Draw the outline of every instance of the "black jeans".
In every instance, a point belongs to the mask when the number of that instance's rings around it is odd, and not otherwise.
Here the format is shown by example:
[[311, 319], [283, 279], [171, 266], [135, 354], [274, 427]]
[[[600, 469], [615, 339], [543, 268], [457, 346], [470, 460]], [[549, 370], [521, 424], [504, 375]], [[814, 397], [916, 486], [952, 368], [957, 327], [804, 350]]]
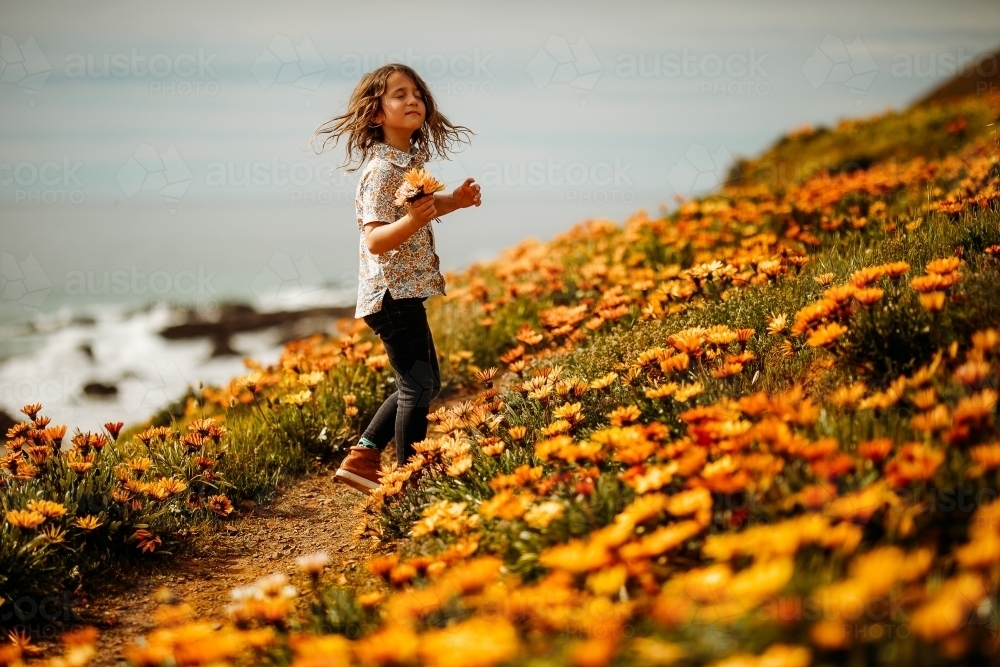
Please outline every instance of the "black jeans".
[[395, 375], [397, 390], [385, 400], [362, 435], [382, 449], [395, 437], [398, 464], [402, 467], [414, 452], [412, 444], [426, 438], [428, 424], [427, 416], [431, 399], [439, 394], [441, 387], [440, 374], [437, 356], [423, 303], [427, 297], [393, 299], [388, 288], [383, 297], [381, 311], [362, 317], [364, 321], [382, 340]]

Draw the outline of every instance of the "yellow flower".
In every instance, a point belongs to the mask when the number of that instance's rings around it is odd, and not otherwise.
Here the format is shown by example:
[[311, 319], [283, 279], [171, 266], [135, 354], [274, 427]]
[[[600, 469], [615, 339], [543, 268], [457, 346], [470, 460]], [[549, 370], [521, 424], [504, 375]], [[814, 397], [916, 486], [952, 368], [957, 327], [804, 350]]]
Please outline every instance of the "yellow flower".
[[97, 516], [86, 515], [84, 516], [78, 516], [73, 523], [74, 525], [82, 530], [91, 531], [103, 525]]
[[956, 562], [961, 566], [972, 569], [979, 568], [987, 568], [1000, 560], [1000, 536], [989, 533], [984, 533], [967, 544], [955, 549], [954, 553]]
[[570, 404], [568, 403], [558, 407], [553, 412], [553, 417], [557, 419], [564, 419], [572, 424], [576, 424], [584, 419], [582, 411], [582, 404], [579, 402]]
[[946, 257], [933, 260], [926, 265], [925, 269], [926, 273], [931, 274], [945, 275], [953, 273], [961, 266], [962, 262], [958, 257]]
[[618, 378], [618, 374], [615, 372], [610, 372], [602, 377], [594, 380], [589, 383], [589, 388], [594, 389], [603, 389], [609, 386]]
[[417, 198], [445, 189], [445, 185], [436, 180], [430, 173], [423, 169], [412, 168], [404, 174], [404, 181], [397, 191], [394, 202], [396, 206], [413, 203]]
[[6, 518], [7, 522], [21, 529], [31, 529], [35, 528], [41, 524], [46, 520], [46, 516], [36, 511], [28, 510], [11, 510], [6, 513]]
[[253, 394], [256, 393], [264, 377], [262, 373], [258, 371], [254, 371], [249, 374], [241, 376], [236, 381], [237, 386], [241, 386], [244, 387]]
[[488, 456], [499, 456], [505, 449], [506, 443], [495, 436], [492, 436], [481, 442], [481, 451]]
[[702, 531], [703, 527], [699, 522], [688, 520], [660, 528], [642, 537], [639, 541], [624, 545], [620, 550], [621, 557], [629, 560], [645, 557], [654, 557], [679, 546], [692, 537]]
[[627, 568], [623, 565], [617, 565], [609, 568], [603, 569], [589, 575], [586, 582], [589, 589], [597, 595], [608, 597], [618, 595], [627, 578]]
[[783, 332], [787, 327], [787, 315], [783, 313], [777, 313], [779, 314], [774, 314], [769, 317], [767, 323], [768, 332], [772, 335], [777, 335]]
[[683, 516], [711, 510], [712, 504], [712, 500], [710, 492], [704, 488], [696, 488], [679, 492], [669, 497], [666, 506], [668, 512], [675, 516]]
[[448, 467], [446, 472], [449, 476], [456, 477], [460, 476], [471, 469], [473, 461], [472, 456], [462, 456], [453, 460], [452, 464]]
[[338, 635], [293, 635], [289, 639], [296, 658], [291, 664], [295, 667], [317, 667], [329, 665], [334, 666], [349, 664], [345, 656], [349, 656], [352, 648], [351, 642], [345, 637]]
[[739, 363], [725, 363], [718, 367], [719, 368], [712, 369], [711, 374], [718, 379], [723, 379], [734, 376], [742, 372], [744, 366]]
[[824, 649], [831, 650], [843, 649], [851, 645], [851, 636], [846, 625], [842, 621], [831, 619], [822, 619], [810, 627], [809, 632], [809, 636], [813, 643], [819, 647]]
[[576, 539], [564, 544], [556, 545], [548, 548], [539, 555], [539, 562], [547, 567], [561, 569], [573, 573], [581, 573], [601, 568], [610, 563], [612, 558], [607, 546], [600, 541], [585, 541]]
[[828, 347], [833, 345], [837, 339], [848, 331], [848, 328], [835, 321], [817, 328], [808, 336], [807, 343], [810, 347]]
[[630, 478], [626, 481], [639, 494], [643, 494], [660, 489], [670, 483], [679, 466], [676, 461], [672, 461], [665, 465], [647, 467], [642, 474]]
[[166, 478], [159, 480], [159, 484], [162, 489], [170, 495], [174, 495], [187, 489], [187, 483], [182, 480], [175, 478]]
[[355, 641], [353, 648], [354, 653], [364, 664], [381, 665], [412, 664], [416, 661], [419, 639], [417, 634], [411, 629], [399, 624], [385, 626], [380, 630]]
[[321, 383], [325, 377], [325, 374], [321, 371], [315, 371], [310, 373], [298, 375], [298, 381], [307, 387], [312, 388]]
[[682, 353], [693, 356], [699, 356], [702, 352], [702, 336], [698, 333], [689, 331], [685, 331], [669, 336], [667, 341], [670, 345]]
[[492, 498], [483, 502], [479, 507], [479, 513], [486, 518], [515, 519], [523, 516], [526, 512], [536, 497], [530, 492], [515, 493], [510, 487], [499, 490]]
[[682, 659], [686, 654], [684, 648], [679, 644], [648, 638], [639, 637], [632, 641], [631, 646], [639, 660], [639, 664], [658, 665], [668, 665]]
[[614, 426], [621, 426], [636, 421], [641, 415], [639, 408], [633, 404], [626, 406], [620, 406], [606, 415]]
[[67, 508], [62, 504], [46, 500], [33, 500], [28, 500], [27, 507], [28, 510], [37, 512], [48, 518], [56, 518], [63, 515], [67, 512]]
[[57, 524], [47, 524], [40, 531], [48, 543], [55, 544], [59, 544], [65, 541], [66, 534], [65, 530], [61, 529]]
[[691, 383], [684, 383], [674, 394], [674, 400], [681, 402], [686, 402], [691, 398], [703, 392], [705, 387], [699, 382], [695, 382]]
[[303, 390], [303, 391], [287, 395], [282, 398], [282, 402], [295, 405], [300, 407], [312, 398], [312, 391], [308, 389]]
[[807, 667], [812, 664], [812, 655], [808, 648], [799, 646], [778, 643], [770, 645], [760, 656], [744, 654], [735, 654], [719, 661], [709, 663], [708, 667]]
[[424, 511], [421, 519], [415, 523], [411, 531], [412, 537], [420, 537], [440, 531], [461, 535], [476, 527], [479, 520], [477, 516], [471, 516], [465, 513], [467, 502], [451, 502], [444, 500], [427, 507]]
[[941, 291], [932, 291], [930, 292], [919, 294], [919, 300], [922, 306], [927, 310], [931, 312], [935, 312], [939, 311], [943, 308], [945, 301], [945, 293]]
[[646, 389], [644, 393], [647, 398], [665, 398], [670, 396], [677, 391], [679, 385], [673, 381], [672, 382]]
[[421, 636], [418, 650], [424, 664], [432, 664], [438, 667], [489, 667], [514, 660], [520, 652], [519, 642], [515, 628], [504, 617], [492, 617], [476, 616], [440, 630], [429, 631]]
[[1000, 443], [995, 442], [977, 446], [969, 448], [969, 454], [973, 461], [977, 463], [979, 467], [986, 471], [1000, 468]]
[[142, 473], [149, 469], [152, 465], [152, 460], [147, 457], [138, 457], [131, 459], [127, 459], [125, 464], [134, 471]]
[[858, 289], [854, 295], [855, 300], [864, 305], [868, 306], [872, 305], [881, 299], [884, 294], [884, 290], [879, 288], [865, 288], [863, 289]]
[[564, 419], [557, 419], [550, 424], [538, 430], [540, 434], [546, 437], [550, 437], [565, 433], [571, 430], [572, 426], [570, 422]]
[[537, 529], [544, 529], [548, 527], [551, 522], [559, 518], [564, 514], [565, 508], [563, 503], [556, 501], [548, 501], [532, 506], [524, 515], [525, 522], [530, 526]]
[[963, 572], [950, 579], [946, 580], [934, 598], [914, 611], [910, 616], [910, 626], [916, 635], [925, 642], [935, 641], [958, 632], [966, 625], [969, 613], [978, 606], [988, 596], [983, 582], [978, 575]]

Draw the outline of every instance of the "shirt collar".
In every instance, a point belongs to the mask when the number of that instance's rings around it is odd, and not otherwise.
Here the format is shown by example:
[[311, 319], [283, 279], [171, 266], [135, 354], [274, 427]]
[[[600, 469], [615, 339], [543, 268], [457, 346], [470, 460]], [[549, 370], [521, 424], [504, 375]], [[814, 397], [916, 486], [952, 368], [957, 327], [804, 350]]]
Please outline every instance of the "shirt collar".
[[375, 155], [382, 157], [398, 167], [404, 168], [410, 166], [411, 162], [416, 160], [420, 160], [421, 156], [419, 153], [406, 153], [395, 148], [385, 143], [379, 142], [374, 150]]

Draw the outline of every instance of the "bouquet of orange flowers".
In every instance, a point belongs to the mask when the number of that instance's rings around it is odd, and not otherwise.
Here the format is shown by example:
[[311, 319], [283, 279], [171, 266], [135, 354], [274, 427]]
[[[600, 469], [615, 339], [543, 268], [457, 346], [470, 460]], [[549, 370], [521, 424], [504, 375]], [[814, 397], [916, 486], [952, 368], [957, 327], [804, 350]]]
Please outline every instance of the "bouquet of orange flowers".
[[445, 189], [445, 185], [437, 180], [425, 170], [412, 168], [404, 176], [404, 182], [396, 192], [395, 205], [411, 204], [420, 197]]

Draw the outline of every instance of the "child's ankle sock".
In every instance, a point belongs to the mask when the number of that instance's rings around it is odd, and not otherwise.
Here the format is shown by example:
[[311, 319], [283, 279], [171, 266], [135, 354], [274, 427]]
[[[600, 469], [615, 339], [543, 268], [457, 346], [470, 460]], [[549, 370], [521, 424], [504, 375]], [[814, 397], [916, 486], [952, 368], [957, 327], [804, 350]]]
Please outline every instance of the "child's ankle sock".
[[358, 446], [370, 448], [375, 449], [379, 449], [379, 447], [373, 442], [362, 436], [359, 442]]

